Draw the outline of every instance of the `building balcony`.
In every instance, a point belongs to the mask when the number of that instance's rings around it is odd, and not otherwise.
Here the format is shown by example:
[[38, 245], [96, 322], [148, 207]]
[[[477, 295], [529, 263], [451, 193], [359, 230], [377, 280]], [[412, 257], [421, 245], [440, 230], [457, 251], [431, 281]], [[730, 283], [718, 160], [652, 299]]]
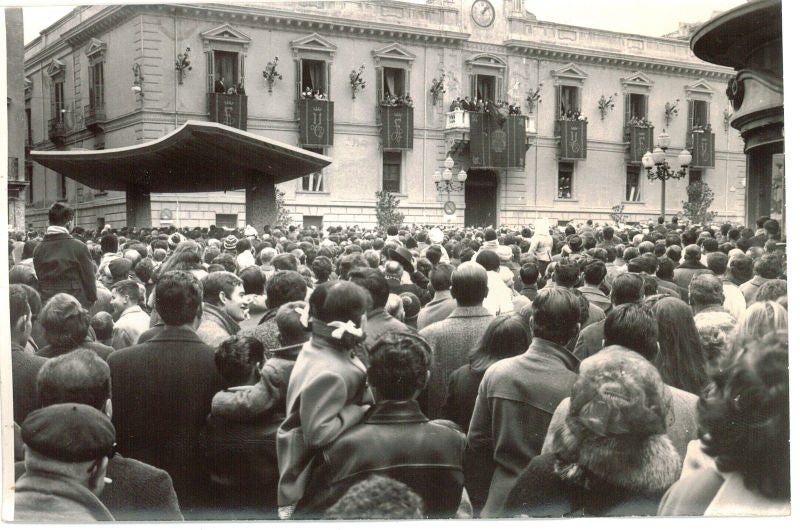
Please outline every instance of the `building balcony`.
[[309, 98], [298, 99], [297, 106], [297, 113], [299, 121], [300, 145], [308, 147], [327, 147], [333, 145], [334, 135], [334, 102], [332, 101]]
[[641, 164], [641, 159], [648, 151], [652, 152], [654, 147], [654, 130], [653, 126], [637, 126], [629, 125], [625, 127], [624, 136], [624, 140], [628, 145], [628, 152], [630, 156], [630, 162], [634, 164]]
[[247, 130], [247, 95], [216, 93], [208, 93], [209, 120], [243, 130]]
[[106, 122], [106, 115], [103, 102], [98, 104], [90, 104], [84, 106], [84, 126], [88, 129], [94, 130], [97, 129], [102, 129], [102, 125]]
[[715, 165], [715, 135], [709, 126], [702, 128], [697, 128], [687, 133], [687, 143], [686, 148], [691, 151], [692, 157], [691, 167], [696, 168], [713, 168]]
[[[524, 168], [525, 154], [536, 134], [535, 122], [532, 117], [524, 115], [508, 115], [501, 118], [499, 123], [491, 113], [456, 110], [446, 114], [444, 134], [449, 154], [453, 156], [469, 153], [467, 166], [478, 168]], [[489, 141], [483, 140], [489, 137]]]
[[62, 117], [48, 119], [48, 137], [54, 144], [64, 144], [66, 140], [66, 127]]

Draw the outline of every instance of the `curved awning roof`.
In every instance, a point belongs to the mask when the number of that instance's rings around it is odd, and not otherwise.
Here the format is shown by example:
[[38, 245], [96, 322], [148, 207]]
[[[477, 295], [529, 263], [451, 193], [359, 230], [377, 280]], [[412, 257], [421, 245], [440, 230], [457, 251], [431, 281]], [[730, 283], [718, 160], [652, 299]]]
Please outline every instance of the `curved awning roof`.
[[271, 178], [275, 184], [291, 180], [319, 170], [331, 163], [331, 158], [238, 129], [214, 122], [187, 121], [182, 127], [157, 140], [127, 147], [97, 150], [31, 151], [30, 155], [34, 161], [94, 189], [111, 190], [125, 190], [129, 183], [149, 188], [150, 192], [187, 192], [231, 190], [245, 188], [249, 176]]

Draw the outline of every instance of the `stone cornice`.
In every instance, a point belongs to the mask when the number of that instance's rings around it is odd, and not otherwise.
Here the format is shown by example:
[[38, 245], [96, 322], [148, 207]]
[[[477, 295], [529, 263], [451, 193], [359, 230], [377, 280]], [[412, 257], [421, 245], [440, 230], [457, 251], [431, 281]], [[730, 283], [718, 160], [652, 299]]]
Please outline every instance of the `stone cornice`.
[[719, 80], [727, 80], [733, 77], [735, 73], [732, 69], [709, 64], [705, 65], [636, 56], [622, 53], [607, 52], [551, 45], [516, 39], [509, 39], [504, 42], [505, 46], [510, 50], [515, 53], [541, 59], [555, 60], [626, 68], [651, 72], [683, 75], [693, 77], [704, 77]]

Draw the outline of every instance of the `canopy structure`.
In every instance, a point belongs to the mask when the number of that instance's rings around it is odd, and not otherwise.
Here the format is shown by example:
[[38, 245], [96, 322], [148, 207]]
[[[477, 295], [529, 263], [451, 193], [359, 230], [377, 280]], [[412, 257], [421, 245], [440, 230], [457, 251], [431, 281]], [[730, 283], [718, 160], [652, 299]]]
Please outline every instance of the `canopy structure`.
[[133, 146], [100, 150], [30, 151], [32, 160], [94, 189], [127, 191], [128, 226], [148, 226], [150, 222], [149, 193], [154, 192], [177, 192], [220, 191], [238, 189], [246, 189], [246, 215], [248, 223], [259, 226], [275, 213], [273, 186], [319, 170], [331, 163], [331, 158], [219, 123], [190, 121], [160, 139]]

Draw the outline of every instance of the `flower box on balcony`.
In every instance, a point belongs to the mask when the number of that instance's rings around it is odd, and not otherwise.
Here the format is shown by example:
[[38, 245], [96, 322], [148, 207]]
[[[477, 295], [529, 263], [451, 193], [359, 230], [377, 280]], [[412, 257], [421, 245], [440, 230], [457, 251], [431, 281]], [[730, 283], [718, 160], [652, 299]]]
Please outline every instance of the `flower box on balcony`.
[[211, 121], [219, 123], [244, 130], [247, 130], [247, 95], [216, 93], [208, 93], [209, 115]]
[[99, 128], [106, 122], [106, 117], [104, 105], [84, 105], [84, 126], [89, 129]]
[[413, 149], [414, 116], [414, 108], [404, 105], [396, 106], [380, 105], [381, 129], [381, 134], [382, 144], [384, 149]]
[[61, 144], [65, 143], [66, 137], [66, 127], [62, 118], [58, 117], [52, 118], [48, 121], [48, 137], [54, 144]]
[[586, 159], [587, 153], [587, 120], [557, 120], [555, 124], [555, 131], [557, 136], [560, 136], [560, 147], [559, 158], [565, 160], [582, 160]]
[[326, 100], [309, 98], [305, 98], [298, 101], [298, 109], [300, 137], [300, 144], [304, 146], [321, 147], [332, 146], [334, 139], [334, 102]]

